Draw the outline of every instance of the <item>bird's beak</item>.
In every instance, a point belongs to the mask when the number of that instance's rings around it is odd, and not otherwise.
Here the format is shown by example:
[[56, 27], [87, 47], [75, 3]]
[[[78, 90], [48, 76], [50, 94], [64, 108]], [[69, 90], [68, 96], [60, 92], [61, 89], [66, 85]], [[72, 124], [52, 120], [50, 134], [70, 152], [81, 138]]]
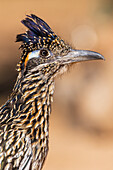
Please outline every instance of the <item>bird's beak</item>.
[[61, 56], [61, 60], [62, 64], [69, 64], [77, 62], [85, 61], [94, 60], [105, 60], [103, 56], [102, 55], [98, 53], [93, 51], [83, 50], [71, 50], [68, 54], [62, 57]]

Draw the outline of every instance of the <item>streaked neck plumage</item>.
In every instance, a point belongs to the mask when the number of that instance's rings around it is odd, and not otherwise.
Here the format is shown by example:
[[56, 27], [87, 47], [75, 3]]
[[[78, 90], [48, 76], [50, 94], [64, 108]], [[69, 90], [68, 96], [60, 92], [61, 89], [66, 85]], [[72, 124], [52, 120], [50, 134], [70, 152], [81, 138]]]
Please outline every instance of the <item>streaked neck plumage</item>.
[[50, 63], [50, 65], [43, 65], [43, 67], [38, 66], [31, 70], [26, 73], [26, 70], [25, 72], [21, 72], [19, 73], [17, 81], [13, 90], [13, 98], [15, 99], [11, 104], [13, 108], [14, 109], [17, 105], [18, 102], [18, 110], [16, 114], [16, 116], [13, 120], [13, 123], [15, 123], [17, 127], [24, 130], [26, 135], [31, 139], [31, 144], [33, 149], [34, 157], [34, 161], [38, 159], [38, 162], [35, 163], [41, 166], [42, 166], [48, 151], [49, 130], [49, 118], [51, 111], [51, 102], [53, 101], [54, 85], [54, 78], [56, 75], [60, 67], [59, 65], [55, 65], [55, 63]]

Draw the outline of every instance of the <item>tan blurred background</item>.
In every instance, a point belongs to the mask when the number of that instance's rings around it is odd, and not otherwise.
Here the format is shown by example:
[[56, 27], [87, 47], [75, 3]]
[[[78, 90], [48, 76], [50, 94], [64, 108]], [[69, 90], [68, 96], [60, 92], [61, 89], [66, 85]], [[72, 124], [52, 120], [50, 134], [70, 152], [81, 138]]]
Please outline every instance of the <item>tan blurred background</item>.
[[50, 148], [48, 156], [43, 169], [48, 170], [113, 170], [113, 1], [111, 0], [17, 0], [3, 0], [5, 1], [0, 0], [0, 104], [3, 104], [7, 99], [10, 94], [16, 79], [17, 73], [15, 69], [20, 56], [20, 51], [18, 50], [19, 44], [15, 42], [16, 34], [24, 32], [26, 28], [19, 22], [25, 17], [25, 14], [33, 13], [44, 19], [52, 28], [55, 32], [74, 47], [81, 49], [88, 49], [97, 51], [104, 55], [107, 61], [97, 61], [81, 63], [73, 65], [69, 70], [70, 71], [56, 80], [56, 89], [54, 97], [54, 103], [52, 106], [52, 112], [50, 120]]

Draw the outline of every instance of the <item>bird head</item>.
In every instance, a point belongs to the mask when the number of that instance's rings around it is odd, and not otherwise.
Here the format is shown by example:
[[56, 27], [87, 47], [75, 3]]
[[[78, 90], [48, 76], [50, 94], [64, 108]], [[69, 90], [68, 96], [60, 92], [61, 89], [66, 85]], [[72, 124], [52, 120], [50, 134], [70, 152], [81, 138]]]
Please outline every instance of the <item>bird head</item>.
[[82, 50], [72, 49], [70, 45], [66, 44], [60, 37], [55, 34], [49, 26], [48, 24], [38, 17], [32, 14], [29, 16], [28, 14], [25, 19], [21, 21], [28, 29], [25, 33], [17, 35], [16, 42], [22, 41], [21, 50], [22, 48], [22, 54], [20, 63], [18, 65], [18, 71], [23, 71], [27, 73], [31, 71], [32, 70], [43, 70], [44, 74], [46, 72], [57, 72], [63, 68], [73, 63], [90, 60], [97, 60], [104, 59], [104, 57], [100, 54], [96, 52], [86, 50]]

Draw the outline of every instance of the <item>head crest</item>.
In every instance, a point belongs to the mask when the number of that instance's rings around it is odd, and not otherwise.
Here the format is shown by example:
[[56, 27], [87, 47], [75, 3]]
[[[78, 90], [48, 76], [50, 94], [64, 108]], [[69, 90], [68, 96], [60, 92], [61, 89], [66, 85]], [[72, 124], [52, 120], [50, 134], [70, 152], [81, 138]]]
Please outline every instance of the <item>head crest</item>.
[[56, 36], [47, 23], [45, 22], [40, 18], [32, 14], [30, 15], [32, 16], [27, 15], [27, 16], [24, 20], [20, 21], [28, 28], [28, 32], [27, 30], [26, 33], [21, 34], [17, 35], [16, 40], [17, 42], [22, 41], [22, 42], [28, 44], [29, 46], [30, 42], [35, 43], [39, 41], [39, 39], [44, 37], [47, 38], [55, 39]]

